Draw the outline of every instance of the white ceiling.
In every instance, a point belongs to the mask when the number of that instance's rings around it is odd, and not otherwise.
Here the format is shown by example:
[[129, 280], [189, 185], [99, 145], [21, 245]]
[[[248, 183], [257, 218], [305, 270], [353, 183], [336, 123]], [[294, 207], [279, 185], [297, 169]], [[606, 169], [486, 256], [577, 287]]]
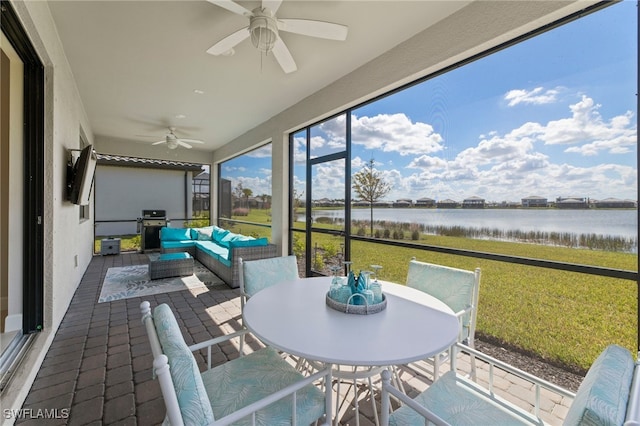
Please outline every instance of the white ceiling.
[[[179, 137], [204, 140], [206, 144], [195, 148], [214, 150], [409, 38], [467, 5], [470, 1], [317, 1], [285, 0], [277, 14], [280, 18], [299, 18], [328, 21], [348, 25], [349, 33], [346, 42], [319, 39], [288, 33], [280, 33], [297, 64], [298, 71], [286, 75], [272, 56], [261, 56], [248, 39], [236, 47], [234, 56], [210, 56], [205, 51], [225, 36], [247, 25], [247, 19], [203, 0], [199, 1], [49, 1], [50, 7], [94, 134], [99, 136], [149, 144], [163, 138], [167, 127], [175, 126]], [[258, 1], [239, 1], [247, 10], [260, 6]]]

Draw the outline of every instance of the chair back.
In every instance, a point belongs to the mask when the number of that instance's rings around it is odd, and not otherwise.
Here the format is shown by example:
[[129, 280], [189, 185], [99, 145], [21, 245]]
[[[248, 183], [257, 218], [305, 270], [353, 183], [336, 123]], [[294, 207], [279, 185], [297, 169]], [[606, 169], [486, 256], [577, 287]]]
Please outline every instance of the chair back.
[[297, 259], [295, 255], [289, 255], [291, 256], [277, 257], [248, 261], [244, 261], [239, 258], [240, 272], [239, 278], [241, 293], [247, 298], [251, 297], [259, 291], [263, 289], [282, 282], [294, 280], [299, 278]]
[[406, 286], [417, 289], [435, 297], [449, 306], [456, 314], [465, 311], [460, 318], [462, 327], [459, 341], [464, 342], [472, 346], [475, 333], [480, 280], [480, 267], [473, 271], [464, 270], [445, 266], [417, 261], [413, 259], [409, 264]]
[[205, 425], [214, 421], [214, 417], [210, 402], [196, 361], [191, 351], [184, 340], [179, 326], [173, 313], [168, 305], [162, 304], [156, 307], [151, 314], [148, 302], [143, 302], [142, 308], [143, 320], [148, 334], [154, 357], [154, 368], [159, 380], [167, 412], [167, 418], [172, 425]]

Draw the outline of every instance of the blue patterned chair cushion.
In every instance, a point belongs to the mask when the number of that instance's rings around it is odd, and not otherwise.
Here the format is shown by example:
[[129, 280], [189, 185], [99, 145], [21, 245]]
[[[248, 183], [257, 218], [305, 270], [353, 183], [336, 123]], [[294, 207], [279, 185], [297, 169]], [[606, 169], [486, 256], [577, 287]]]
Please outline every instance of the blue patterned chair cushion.
[[[219, 419], [235, 411], [300, 380], [304, 377], [290, 365], [272, 348], [266, 348], [216, 367], [202, 374], [203, 379], [215, 417]], [[324, 414], [324, 394], [314, 386], [310, 385], [297, 392], [296, 409], [297, 422], [301, 425], [309, 425]], [[292, 397], [286, 397], [281, 400], [256, 413], [256, 424], [267, 426], [291, 424], [292, 410]], [[251, 418], [247, 418], [233, 425], [251, 425]]]
[[[475, 276], [474, 272], [421, 262], [411, 261], [409, 267], [407, 278], [407, 286], [415, 288], [435, 297], [445, 303], [456, 313], [468, 308], [473, 298], [473, 294], [475, 283]], [[468, 337], [471, 316], [469, 312], [462, 317], [463, 333], [460, 340], [462, 341]]]
[[194, 357], [184, 340], [174, 315], [168, 305], [162, 304], [154, 308], [154, 322], [159, 341], [164, 354], [168, 357], [170, 372], [180, 408], [181, 414], [185, 425], [206, 425], [214, 420], [213, 412], [209, 400], [201, 375]]
[[251, 296], [263, 289], [278, 283], [297, 279], [299, 276], [296, 256], [292, 255], [290, 256], [269, 258], [251, 261], [243, 262], [243, 275], [244, 289], [245, 293]]
[[[434, 413], [447, 422], [453, 425], [505, 425], [522, 424], [522, 419], [500, 408], [472, 390], [466, 385], [458, 383], [454, 371], [449, 371], [433, 383], [429, 388], [414, 399], [418, 403]], [[390, 415], [389, 424], [395, 426], [425, 425], [425, 419], [414, 410], [405, 405]]]
[[610, 345], [603, 351], [592, 365], [580, 386], [573, 402], [565, 418], [564, 425], [622, 425], [624, 421], [634, 369], [634, 358], [628, 350], [616, 345]]

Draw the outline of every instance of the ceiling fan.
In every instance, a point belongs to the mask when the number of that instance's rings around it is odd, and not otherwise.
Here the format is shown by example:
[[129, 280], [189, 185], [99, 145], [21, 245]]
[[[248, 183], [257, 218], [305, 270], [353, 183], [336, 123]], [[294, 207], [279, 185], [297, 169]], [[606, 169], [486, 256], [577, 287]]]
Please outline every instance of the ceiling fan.
[[249, 25], [231, 34], [218, 42], [206, 51], [213, 55], [229, 55], [234, 53], [233, 48], [241, 42], [250, 37], [252, 43], [257, 49], [266, 54], [272, 52], [285, 73], [290, 73], [297, 70], [297, 66], [289, 50], [279, 35], [279, 31], [288, 32], [327, 39], [343, 41], [347, 38], [348, 27], [340, 24], [304, 19], [282, 19], [277, 17], [276, 13], [283, 0], [262, 0], [262, 6], [251, 11], [240, 5], [230, 0], [206, 0], [211, 3], [232, 12], [249, 18]]
[[165, 139], [152, 143], [154, 145], [166, 144], [169, 149], [175, 149], [179, 146], [189, 149], [193, 147], [189, 144], [203, 144], [204, 142], [200, 140], [191, 139], [179, 138], [174, 133], [176, 129], [175, 127], [168, 127], [169, 132], [166, 134]]

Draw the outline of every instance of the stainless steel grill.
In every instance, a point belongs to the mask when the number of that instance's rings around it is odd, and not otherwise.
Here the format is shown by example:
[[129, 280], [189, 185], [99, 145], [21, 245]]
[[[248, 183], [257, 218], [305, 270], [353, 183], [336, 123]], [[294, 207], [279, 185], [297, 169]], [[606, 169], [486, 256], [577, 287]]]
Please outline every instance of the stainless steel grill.
[[159, 250], [160, 248], [160, 231], [162, 227], [168, 226], [169, 222], [166, 217], [166, 210], [142, 210], [142, 217], [138, 219], [138, 229], [141, 236], [141, 250], [144, 254], [146, 251]]

